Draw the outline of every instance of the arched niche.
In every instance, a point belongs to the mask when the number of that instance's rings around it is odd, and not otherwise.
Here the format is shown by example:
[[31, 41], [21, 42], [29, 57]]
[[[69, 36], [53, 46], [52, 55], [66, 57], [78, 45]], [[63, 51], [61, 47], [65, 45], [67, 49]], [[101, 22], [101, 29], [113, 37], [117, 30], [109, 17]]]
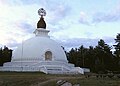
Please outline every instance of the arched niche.
[[51, 61], [52, 59], [52, 52], [50, 51], [46, 51], [45, 54], [45, 60], [47, 61]]

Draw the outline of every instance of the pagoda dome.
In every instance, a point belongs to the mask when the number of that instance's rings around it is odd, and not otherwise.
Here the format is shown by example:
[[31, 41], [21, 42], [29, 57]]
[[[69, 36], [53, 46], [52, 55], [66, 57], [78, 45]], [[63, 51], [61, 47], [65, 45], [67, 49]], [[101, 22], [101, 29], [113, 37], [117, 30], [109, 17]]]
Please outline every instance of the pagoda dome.
[[31, 62], [36, 61], [34, 62], [45, 61], [62, 61], [67, 62], [67, 59], [64, 51], [62, 47], [48, 36], [49, 30], [46, 30], [46, 24], [44, 20], [43, 16], [47, 15], [46, 14], [45, 10], [42, 8], [38, 10], [38, 14], [41, 16], [40, 19], [37, 24], [37, 29], [35, 29], [34, 33], [35, 35], [36, 36], [23, 42], [13, 53], [12, 60], [13, 62], [20, 61]]
[[53, 40], [48, 37], [46, 37], [36, 36], [32, 38], [25, 41], [13, 52], [12, 61], [26, 61], [24, 62], [29, 61], [27, 62], [35, 61], [39, 61], [37, 62], [42, 61], [47, 61], [45, 60], [50, 61], [62, 61], [67, 62], [67, 59], [64, 51], [62, 47], [57, 43]]

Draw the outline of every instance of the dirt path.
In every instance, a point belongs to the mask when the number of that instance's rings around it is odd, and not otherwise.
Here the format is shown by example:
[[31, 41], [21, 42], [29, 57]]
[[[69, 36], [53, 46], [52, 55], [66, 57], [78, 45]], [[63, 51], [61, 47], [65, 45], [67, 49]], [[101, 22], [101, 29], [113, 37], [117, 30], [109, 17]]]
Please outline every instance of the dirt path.
[[42, 86], [50, 82], [55, 81], [62, 80], [71, 79], [75, 79], [84, 78], [82, 77], [55, 77], [57, 78], [46, 80], [48, 81], [40, 82], [41, 83], [30, 85], [33, 86]]

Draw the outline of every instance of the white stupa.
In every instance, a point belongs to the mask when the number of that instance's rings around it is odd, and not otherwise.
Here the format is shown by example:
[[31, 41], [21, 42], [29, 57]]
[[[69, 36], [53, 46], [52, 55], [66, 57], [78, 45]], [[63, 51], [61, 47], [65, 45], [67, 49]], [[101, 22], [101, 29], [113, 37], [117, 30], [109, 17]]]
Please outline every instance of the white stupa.
[[68, 63], [66, 55], [62, 47], [48, 36], [49, 30], [46, 30], [46, 24], [44, 20], [43, 16], [47, 15], [46, 14], [45, 10], [42, 8], [38, 10], [39, 15], [41, 16], [40, 19], [37, 24], [37, 30], [36, 28], [34, 32], [35, 36], [35, 37], [29, 39], [23, 42], [17, 49], [13, 51], [12, 59], [11, 62], [8, 62], [4, 64], [2, 68], [0, 68], [0, 70], [5, 71], [26, 71], [30, 72], [39, 71], [43, 72], [47, 74], [79, 74], [84, 74], [84, 70], [82, 68], [78, 67], [74, 67], [74, 65], [69, 63]]

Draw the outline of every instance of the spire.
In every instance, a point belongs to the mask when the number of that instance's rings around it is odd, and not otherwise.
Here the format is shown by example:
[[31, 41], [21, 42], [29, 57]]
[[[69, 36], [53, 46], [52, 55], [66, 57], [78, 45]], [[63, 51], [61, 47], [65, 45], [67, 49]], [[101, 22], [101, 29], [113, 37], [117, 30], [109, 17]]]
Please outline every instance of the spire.
[[35, 36], [48, 37], [49, 37], [48, 33], [51, 31], [47, 30], [46, 29], [46, 24], [43, 17], [44, 16], [46, 15], [46, 11], [42, 8], [41, 7], [38, 11], [38, 15], [40, 16], [40, 19], [37, 24], [37, 30], [36, 28], [34, 32]]
[[37, 28], [41, 28], [46, 29], [46, 24], [43, 17], [44, 16], [46, 15], [46, 11], [42, 8], [41, 7], [38, 11], [38, 15], [42, 16], [40, 18], [40, 19], [37, 24]]

